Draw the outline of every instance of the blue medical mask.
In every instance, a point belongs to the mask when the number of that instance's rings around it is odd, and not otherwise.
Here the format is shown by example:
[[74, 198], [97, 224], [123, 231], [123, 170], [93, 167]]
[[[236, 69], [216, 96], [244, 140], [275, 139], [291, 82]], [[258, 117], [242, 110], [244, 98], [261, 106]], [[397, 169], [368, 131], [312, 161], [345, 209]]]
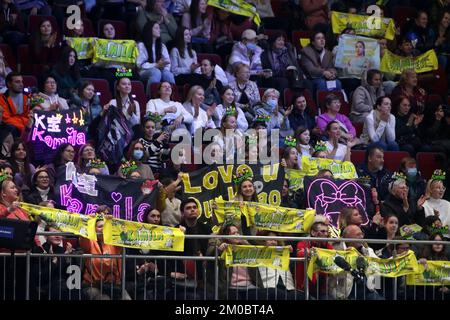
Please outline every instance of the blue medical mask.
[[134, 150], [133, 152], [133, 156], [136, 160], [140, 160], [143, 156], [144, 155], [144, 151], [142, 150]]
[[277, 106], [278, 102], [278, 100], [276, 99], [268, 99], [266, 102], [266, 104], [270, 106], [272, 110], [275, 110]]
[[253, 43], [247, 43], [246, 45], [247, 49], [252, 51], [256, 51], [257, 47], [257, 45]]
[[415, 177], [417, 174], [417, 168], [408, 168], [407, 171], [407, 176], [410, 178]]

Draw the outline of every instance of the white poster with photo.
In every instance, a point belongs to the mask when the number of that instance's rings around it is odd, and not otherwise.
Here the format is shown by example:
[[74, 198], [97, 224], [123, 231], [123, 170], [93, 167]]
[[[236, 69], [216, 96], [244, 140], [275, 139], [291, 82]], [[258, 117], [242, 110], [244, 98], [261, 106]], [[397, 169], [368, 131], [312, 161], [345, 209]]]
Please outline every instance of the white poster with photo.
[[360, 78], [364, 73], [366, 71], [370, 69], [380, 69], [380, 47], [378, 41], [375, 39], [364, 37], [344, 34], [339, 37], [339, 43], [336, 54], [335, 65], [337, 68], [341, 68], [345, 70], [347, 75], [355, 75], [355, 77]]

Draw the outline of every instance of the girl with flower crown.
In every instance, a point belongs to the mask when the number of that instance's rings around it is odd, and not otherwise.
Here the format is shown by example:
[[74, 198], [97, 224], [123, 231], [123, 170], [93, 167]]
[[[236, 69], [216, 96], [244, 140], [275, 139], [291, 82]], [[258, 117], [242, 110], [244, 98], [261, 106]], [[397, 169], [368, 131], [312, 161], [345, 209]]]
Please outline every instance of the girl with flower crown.
[[299, 169], [299, 156], [298, 152], [296, 148], [297, 143], [296, 139], [291, 136], [287, 136], [285, 140], [285, 145], [287, 146], [284, 150], [281, 165], [288, 169]]
[[[442, 222], [443, 226], [450, 226], [450, 202], [443, 199], [444, 194], [446, 189], [444, 186], [443, 182], [445, 179], [445, 172], [440, 170], [436, 170], [431, 178], [427, 184], [426, 192], [425, 195], [426, 199], [423, 203], [424, 212], [426, 217], [434, 215], [438, 216]], [[444, 235], [447, 237], [450, 235]]]
[[224, 151], [224, 153], [227, 162], [234, 160], [238, 150], [244, 146], [244, 137], [241, 131], [237, 127], [237, 110], [233, 107], [228, 107], [221, 121], [220, 130], [221, 135], [215, 135], [212, 142], [216, 142]]
[[235, 95], [233, 90], [230, 86], [226, 86], [222, 88], [221, 93], [222, 103], [217, 106], [213, 115], [214, 121], [217, 127], [220, 127], [221, 120], [225, 114], [227, 109], [232, 106], [236, 109], [237, 115], [237, 128], [244, 132], [248, 129], [248, 123], [244, 113], [241, 108], [237, 107], [235, 103]]

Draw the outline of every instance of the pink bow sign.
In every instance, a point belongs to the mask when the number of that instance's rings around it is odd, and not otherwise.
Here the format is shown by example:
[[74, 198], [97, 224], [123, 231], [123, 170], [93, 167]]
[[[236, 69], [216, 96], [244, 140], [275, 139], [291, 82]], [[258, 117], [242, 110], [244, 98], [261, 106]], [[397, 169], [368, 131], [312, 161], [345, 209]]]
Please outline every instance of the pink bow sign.
[[333, 226], [338, 227], [338, 220], [341, 209], [345, 207], [356, 207], [359, 211], [362, 217], [363, 222], [362, 225], [366, 225], [369, 221], [366, 209], [367, 207], [366, 195], [367, 191], [359, 184], [355, 181], [351, 180], [332, 180], [323, 178], [313, 179], [305, 179], [305, 185], [306, 195], [308, 202], [308, 207], [315, 209], [317, 214], [325, 215], [331, 222]]

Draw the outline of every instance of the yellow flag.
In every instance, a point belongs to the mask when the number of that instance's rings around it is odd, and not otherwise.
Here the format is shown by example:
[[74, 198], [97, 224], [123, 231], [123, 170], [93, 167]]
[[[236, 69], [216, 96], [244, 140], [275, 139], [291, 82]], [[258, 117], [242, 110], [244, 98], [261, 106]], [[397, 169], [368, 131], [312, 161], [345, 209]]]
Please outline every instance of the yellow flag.
[[77, 52], [77, 56], [79, 60], [90, 59], [93, 57], [94, 53], [93, 48], [94, 42], [96, 38], [92, 37], [81, 38], [77, 37], [65, 37], [66, 40], [73, 49]]
[[450, 285], [450, 261], [427, 261], [428, 267], [426, 271], [422, 264], [418, 264], [418, 273], [409, 275], [407, 277], [407, 285], [431, 286]]
[[438, 60], [436, 54], [434, 50], [430, 50], [419, 56], [415, 57], [404, 57], [394, 54], [390, 51], [386, 50], [381, 60], [380, 68], [382, 72], [387, 72], [397, 74], [401, 74], [403, 70], [408, 69], [414, 69], [418, 73], [422, 73], [432, 71], [438, 69]]
[[184, 251], [184, 233], [180, 230], [181, 229], [143, 223], [135, 222], [119, 219], [105, 219], [105, 222], [103, 230], [104, 242], [110, 245], [133, 248], [170, 251]]
[[389, 259], [385, 259], [369, 257], [364, 257], [368, 263], [366, 271], [366, 275], [377, 275], [385, 277], [397, 277], [405, 275], [418, 273], [419, 269], [417, 260], [413, 251], [409, 250], [408, 252], [402, 255]]
[[289, 169], [285, 168], [285, 178], [290, 181], [289, 182], [289, 188], [294, 191], [296, 191], [301, 188], [303, 187], [303, 180], [304, 174], [301, 170], [293, 169]]
[[389, 18], [380, 18], [372, 16], [351, 14], [333, 11], [331, 13], [331, 18], [333, 33], [337, 34], [341, 34], [342, 31], [350, 25], [355, 31], [357, 35], [364, 35], [370, 37], [381, 38], [385, 38], [389, 40], [393, 40], [395, 36], [395, 24], [393, 19]]
[[301, 171], [303, 176], [316, 176], [320, 170], [325, 169], [329, 170], [332, 172], [335, 179], [353, 179], [358, 177], [355, 167], [353, 163], [349, 161], [342, 161], [331, 159], [317, 158], [305, 156], [302, 156], [302, 162]]
[[120, 40], [100, 39], [96, 38], [94, 42], [94, 49], [93, 64], [100, 61], [107, 62], [120, 62], [128, 64], [135, 64], [138, 54], [139, 54], [138, 49], [134, 40]]
[[222, 252], [221, 259], [225, 259], [225, 265], [228, 267], [235, 266], [260, 267], [266, 267], [281, 270], [289, 270], [289, 246], [261, 246], [239, 245], [230, 245]]
[[261, 19], [256, 9], [256, 7], [242, 0], [208, 0], [208, 5], [239, 15], [248, 17], [252, 17], [256, 25], [259, 26], [261, 22]]
[[63, 232], [68, 232], [93, 240], [97, 240], [95, 228], [96, 218], [93, 216], [75, 213], [71, 213], [67, 211], [20, 202], [20, 207], [33, 217], [38, 217], [53, 227]]

